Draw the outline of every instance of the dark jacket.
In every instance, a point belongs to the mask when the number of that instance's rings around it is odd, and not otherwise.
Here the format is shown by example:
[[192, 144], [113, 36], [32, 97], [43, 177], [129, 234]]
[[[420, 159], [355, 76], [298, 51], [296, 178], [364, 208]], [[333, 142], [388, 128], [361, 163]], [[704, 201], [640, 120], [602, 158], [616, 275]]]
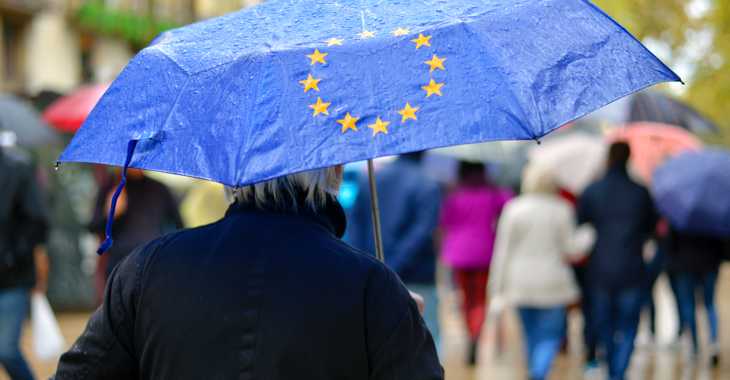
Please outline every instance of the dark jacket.
[[32, 167], [5, 154], [0, 152], [0, 202], [0, 290], [17, 287], [33, 287], [35, 283], [35, 262], [33, 256], [34, 247], [45, 241], [49, 225], [49, 221], [42, 194], [35, 177]]
[[[436, 259], [432, 234], [437, 225], [441, 198], [441, 190], [438, 183], [423, 174], [417, 161], [402, 155], [394, 162], [384, 167], [375, 174], [381, 222], [385, 262], [396, 272], [403, 282], [408, 283], [434, 284]], [[370, 202], [370, 191], [367, 176], [360, 182], [360, 191], [352, 211], [349, 240], [356, 247], [371, 255], [375, 255], [374, 235]]]
[[608, 289], [626, 289], [639, 285], [643, 280], [645, 269], [643, 257], [643, 242], [655, 228], [657, 218], [650, 195], [645, 188], [635, 183], [628, 176], [624, 167], [612, 167], [604, 178], [588, 187], [581, 198], [578, 218], [580, 223], [592, 223], [597, 231], [597, 240], [591, 255], [588, 271], [595, 285]]
[[[108, 261], [107, 266], [107, 275], [122, 260], [136, 248], [166, 233], [176, 231], [184, 226], [179, 215], [176, 203], [166, 186], [159, 182], [147, 177], [135, 180], [128, 178], [125, 187], [128, 197], [128, 206], [125, 214], [114, 220], [112, 228], [113, 232], [114, 244], [106, 253]], [[89, 225], [89, 231], [96, 233], [104, 234], [108, 220], [105, 208], [108, 193], [119, 184], [111, 181], [100, 189], [93, 217]]]
[[671, 229], [665, 241], [669, 256], [669, 261], [667, 269], [670, 273], [694, 274], [706, 272], [717, 272], [723, 259], [723, 240], [710, 237], [681, 234], [675, 230]]
[[108, 283], [103, 305], [91, 317], [84, 333], [60, 361], [55, 379], [318, 379], [444, 379], [433, 341], [420, 317], [415, 303], [403, 285], [388, 267], [339, 240], [345, 229], [344, 211], [334, 200], [318, 214], [299, 206], [298, 212], [260, 211], [251, 204], [233, 204], [223, 219], [211, 225], [179, 231], [157, 239], [137, 249], [115, 268]]

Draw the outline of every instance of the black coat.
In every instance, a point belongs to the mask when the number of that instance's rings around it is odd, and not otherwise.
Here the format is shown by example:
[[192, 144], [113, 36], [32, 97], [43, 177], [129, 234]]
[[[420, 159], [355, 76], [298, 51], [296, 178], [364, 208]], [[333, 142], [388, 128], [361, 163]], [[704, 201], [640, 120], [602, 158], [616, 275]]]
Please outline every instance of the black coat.
[[578, 218], [580, 223], [592, 223], [597, 231], [597, 240], [591, 255], [588, 269], [591, 280], [595, 285], [605, 289], [626, 289], [640, 285], [644, 281], [645, 267], [643, 256], [643, 242], [655, 228], [657, 218], [651, 197], [646, 189], [632, 181], [624, 168], [612, 167], [604, 178], [588, 187], [581, 198]]
[[683, 274], [697, 274], [705, 272], [717, 272], [723, 259], [723, 241], [716, 238], [701, 236], [681, 234], [672, 228], [666, 239], [665, 243], [667, 247], [669, 256], [669, 261], [667, 270], [672, 273]]
[[45, 241], [49, 225], [49, 221], [42, 194], [36, 180], [32, 167], [7, 155], [0, 152], [0, 210], [0, 290], [17, 287], [33, 287], [35, 283], [35, 264], [33, 253], [34, 248]]
[[297, 211], [260, 211], [251, 204], [232, 205], [223, 219], [210, 225], [169, 234], [140, 247], [115, 268], [108, 283], [103, 305], [90, 317], [86, 330], [69, 351], [61, 357], [55, 379], [269, 379], [443, 379], [434, 343], [409, 293], [392, 270], [370, 256], [356, 250], [338, 238], [344, 233], [344, 213], [338, 203], [332, 201], [325, 210], [315, 213], [300, 206]]

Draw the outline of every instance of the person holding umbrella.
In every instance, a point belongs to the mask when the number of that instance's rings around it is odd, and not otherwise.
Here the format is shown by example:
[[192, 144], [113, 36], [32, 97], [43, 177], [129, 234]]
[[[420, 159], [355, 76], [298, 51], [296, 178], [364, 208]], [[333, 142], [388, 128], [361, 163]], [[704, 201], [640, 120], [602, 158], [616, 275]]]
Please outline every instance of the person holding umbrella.
[[[89, 162], [189, 176], [219, 182], [234, 189], [236, 201], [224, 219], [211, 225], [169, 234], [139, 248], [116, 267], [106, 291], [106, 299], [73, 349], [60, 361], [58, 378], [211, 378], [294, 378], [443, 378], [434, 347], [408, 291], [385, 265], [352, 249], [337, 238], [344, 229], [342, 213], [326, 199], [340, 186], [337, 165], [371, 159], [453, 145], [509, 139], [534, 140], [601, 106], [654, 83], [680, 78], [602, 11], [584, 0], [524, 1], [519, 4], [461, 0], [428, 4], [410, 0], [401, 2], [304, 0], [269, 2], [163, 33], [139, 52], [102, 97], [61, 156], [58, 162]], [[374, 173], [369, 170], [377, 258], [384, 259]], [[111, 248], [113, 214], [125, 174], [111, 201], [106, 237], [98, 252]]]
[[237, 189], [228, 187], [225, 194], [232, 203], [224, 218], [213, 224], [166, 235], [138, 248], [111, 273], [103, 306], [94, 313], [84, 333], [60, 361], [55, 379], [78, 376], [90, 379], [130, 379], [140, 377], [150, 379], [254, 378], [281, 379], [308, 377], [319, 379], [390, 379], [394, 372], [405, 378], [444, 379], [431, 335], [420, 317], [417, 304], [394, 272], [384, 264], [340, 241], [346, 226], [344, 211], [335, 198], [342, 180], [343, 168], [338, 166], [295, 174]]
[[693, 343], [692, 358], [696, 355], [698, 348], [695, 307], [695, 289], [701, 287], [709, 326], [711, 347], [709, 352], [713, 365], [717, 365], [719, 361], [717, 342], [718, 336], [718, 319], [714, 304], [714, 292], [720, 264], [723, 258], [728, 258], [723, 250], [729, 248], [730, 236], [730, 173], [730, 152], [722, 149], [708, 149], [701, 152], [687, 152], [666, 162], [654, 172], [655, 180], [652, 187], [655, 204], [659, 213], [665, 216], [671, 225], [671, 229], [666, 240], [669, 256], [668, 271], [674, 280], [681, 325], [680, 329], [687, 328], [691, 331]]

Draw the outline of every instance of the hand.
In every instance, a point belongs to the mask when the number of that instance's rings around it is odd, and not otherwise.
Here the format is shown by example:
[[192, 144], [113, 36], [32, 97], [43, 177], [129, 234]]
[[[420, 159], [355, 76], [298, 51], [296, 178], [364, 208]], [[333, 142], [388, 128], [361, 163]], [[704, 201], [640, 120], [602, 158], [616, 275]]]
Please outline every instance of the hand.
[[409, 291], [410, 294], [418, 306], [419, 312], [419, 313], [423, 314], [425, 302], [423, 298], [423, 297], [416, 293]]
[[[128, 198], [126, 190], [124, 187], [121, 191], [117, 200], [116, 207], [114, 215], [115, 220], [122, 216], [126, 213], [128, 204]], [[116, 190], [116, 186], [108, 193], [105, 206], [105, 210], [107, 217], [109, 214], [113, 197]]]
[[32, 291], [43, 293], [45, 293], [47, 289], [47, 284], [50, 271], [50, 262], [45, 252], [45, 248], [42, 245], [36, 246], [33, 253], [36, 265], [36, 284]]

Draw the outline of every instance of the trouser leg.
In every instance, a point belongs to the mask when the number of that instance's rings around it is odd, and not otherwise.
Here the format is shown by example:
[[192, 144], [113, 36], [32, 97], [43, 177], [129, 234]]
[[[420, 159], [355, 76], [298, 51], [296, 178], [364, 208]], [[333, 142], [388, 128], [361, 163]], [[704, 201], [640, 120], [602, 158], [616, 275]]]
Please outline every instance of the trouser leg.
[[554, 359], [560, 348], [561, 343], [566, 331], [566, 310], [563, 306], [558, 308], [544, 309], [537, 309], [536, 314], [536, 325], [534, 333], [532, 354], [530, 361], [530, 378], [533, 379], [541, 380], [546, 378], [550, 369]]
[[14, 288], [0, 291], [0, 361], [12, 380], [21, 380], [34, 379], [27, 365], [20, 352], [19, 345], [22, 324], [28, 308], [28, 302], [29, 290], [25, 288]]
[[695, 350], [697, 350], [696, 312], [695, 285], [695, 276], [689, 273], [678, 273], [675, 277], [676, 289], [680, 319], [683, 324], [682, 329], [686, 328], [690, 329]]
[[616, 296], [617, 317], [616, 324], [616, 330], [614, 335], [615, 351], [610, 364], [611, 370], [611, 379], [623, 379], [629, 364], [639, 323], [642, 304], [644, 300], [643, 288], [638, 286], [628, 290], [620, 291]]

